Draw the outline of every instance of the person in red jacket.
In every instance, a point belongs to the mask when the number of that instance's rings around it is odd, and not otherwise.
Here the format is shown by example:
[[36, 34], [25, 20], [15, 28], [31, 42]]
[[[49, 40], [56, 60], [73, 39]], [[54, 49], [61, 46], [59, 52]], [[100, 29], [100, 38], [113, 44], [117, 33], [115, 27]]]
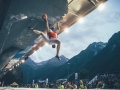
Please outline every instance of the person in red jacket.
[[[33, 32], [42, 36], [42, 37], [48, 44], [53, 45], [53, 48], [55, 48], [55, 46], [54, 45], [57, 44], [57, 49], [56, 56], [55, 57], [59, 59], [57, 60], [61, 60], [61, 58], [59, 56], [60, 47], [61, 43], [60, 40], [58, 40], [57, 36], [58, 38], [57, 33], [57, 31], [60, 30], [59, 24], [57, 22], [57, 26], [58, 30], [56, 30], [52, 31], [49, 27], [47, 17], [44, 18], [44, 19], [46, 23], [46, 27], [47, 35], [41, 31], [35, 30], [33, 28], [27, 27], [32, 30], [33, 30]], [[39, 40], [32, 48], [29, 52], [24, 55], [25, 56], [21, 58], [21, 60], [24, 59], [26, 60], [28, 57], [29, 56], [34, 53], [34, 51], [38, 50], [40, 48], [39, 44], [40, 44]], [[52, 27], [52, 29], [53, 29], [53, 28]]]

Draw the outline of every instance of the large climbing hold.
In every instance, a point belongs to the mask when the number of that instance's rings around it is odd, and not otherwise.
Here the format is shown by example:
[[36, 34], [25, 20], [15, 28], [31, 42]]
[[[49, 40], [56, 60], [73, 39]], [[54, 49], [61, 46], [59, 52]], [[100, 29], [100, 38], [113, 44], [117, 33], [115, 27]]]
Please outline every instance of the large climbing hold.
[[43, 21], [46, 17], [47, 20], [47, 14], [43, 14], [42, 17]]

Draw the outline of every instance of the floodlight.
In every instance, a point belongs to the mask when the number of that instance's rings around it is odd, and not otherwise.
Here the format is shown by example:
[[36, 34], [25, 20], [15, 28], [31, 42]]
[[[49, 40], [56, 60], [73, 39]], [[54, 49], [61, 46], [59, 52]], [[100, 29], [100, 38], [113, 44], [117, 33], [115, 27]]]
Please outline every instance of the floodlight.
[[98, 7], [98, 8], [100, 11], [104, 9], [104, 4], [102, 2]]

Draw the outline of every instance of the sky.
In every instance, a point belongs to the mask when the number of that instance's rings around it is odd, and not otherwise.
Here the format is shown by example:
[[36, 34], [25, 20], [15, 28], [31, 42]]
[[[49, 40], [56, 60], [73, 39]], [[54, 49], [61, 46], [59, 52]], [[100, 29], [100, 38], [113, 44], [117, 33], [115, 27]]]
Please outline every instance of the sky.
[[[73, 25], [70, 28], [69, 26], [68, 32], [65, 32], [65, 31], [58, 36], [58, 37], [61, 42], [61, 44], [60, 55], [64, 55], [65, 57], [69, 58], [69, 59], [78, 54], [83, 50], [87, 48], [89, 45], [90, 44], [94, 42], [108, 42], [108, 41], [114, 33], [118, 33], [116, 32], [120, 31], [120, 0], [108, 0], [108, 1], [104, 3], [104, 9], [100, 11], [98, 8], [91, 12], [91, 13], [84, 17], [84, 21], [83, 23], [77, 22]], [[38, 62], [45, 61], [54, 57], [55, 57], [56, 53], [56, 49], [54, 49], [50, 46], [52, 45], [45, 45], [40, 49], [30, 56], [35, 62]]]

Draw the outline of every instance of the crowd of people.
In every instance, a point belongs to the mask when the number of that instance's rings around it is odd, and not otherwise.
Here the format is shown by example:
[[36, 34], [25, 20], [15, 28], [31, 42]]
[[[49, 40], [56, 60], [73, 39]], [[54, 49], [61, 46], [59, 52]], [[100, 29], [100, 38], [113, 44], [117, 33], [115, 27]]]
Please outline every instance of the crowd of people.
[[97, 78], [95, 78], [95, 79], [90, 85], [91, 88], [98, 88], [103, 89], [101, 88], [106, 89], [120, 89], [120, 73], [108, 73], [110, 74], [106, 73], [108, 74], [99, 74]]
[[46, 85], [46, 82], [42, 83], [28, 84], [22, 84], [16, 87], [29, 88], [48, 88], [61, 89], [79, 89], [77, 88], [81, 89], [85, 89], [86, 88], [87, 89], [86, 85], [85, 87], [82, 80], [80, 80], [80, 85], [76, 85], [78, 84], [75, 82], [68, 82], [62, 83], [64, 82], [51, 83], [47, 83]]
[[[42, 83], [26, 84], [22, 84], [18, 86], [15, 87], [30, 88], [47, 88], [62, 89], [120, 89], [120, 73], [115, 74], [113, 73], [111, 74], [98, 74], [97, 77], [93, 78], [94, 79], [90, 81], [93, 81], [91, 82], [87, 80], [77, 80], [72, 82], [68, 81], [64, 82], [62, 81], [51, 83], [50, 82], [48, 83], [44, 82]], [[3, 85], [4, 81], [3, 83], [0, 84]], [[10, 87], [9, 85], [8, 87]]]
[[25, 88], [48, 88], [61, 89], [79, 89], [77, 88], [82, 89], [87, 89], [88, 83], [84, 85], [83, 81], [81, 80], [80, 79], [79, 84], [78, 86], [76, 82], [64, 82], [66, 83], [61, 82], [49, 83], [44, 82], [42, 83], [28, 84], [24, 84], [12, 86], [9, 85], [7, 86], [4, 85], [3, 87], [16, 87], [20, 88], [18, 87]]
[[73, 82], [68, 82], [62, 83], [64, 82], [53, 83], [45, 84], [47, 83], [35, 84], [34, 86], [30, 85], [25, 86], [31, 88], [31, 87], [38, 88], [50, 88], [65, 89], [120, 89], [120, 73], [109, 73], [109, 74], [107, 73], [105, 74], [101, 74], [97, 75], [97, 79], [96, 77], [95, 80], [91, 83], [88, 82], [90, 81], [84, 80], [85, 81], [81, 80]]
[[87, 82], [89, 81], [84, 81], [83, 83], [83, 80], [79, 80], [79, 82], [71, 82], [61, 83], [63, 82], [55, 83], [51, 83], [47, 84], [45, 83], [37, 84], [37, 83], [33, 86], [29, 84], [23, 87], [32, 88], [50, 88], [65, 89], [120, 89], [120, 75], [110, 74], [103, 74], [105, 75], [100, 75], [91, 83]]

